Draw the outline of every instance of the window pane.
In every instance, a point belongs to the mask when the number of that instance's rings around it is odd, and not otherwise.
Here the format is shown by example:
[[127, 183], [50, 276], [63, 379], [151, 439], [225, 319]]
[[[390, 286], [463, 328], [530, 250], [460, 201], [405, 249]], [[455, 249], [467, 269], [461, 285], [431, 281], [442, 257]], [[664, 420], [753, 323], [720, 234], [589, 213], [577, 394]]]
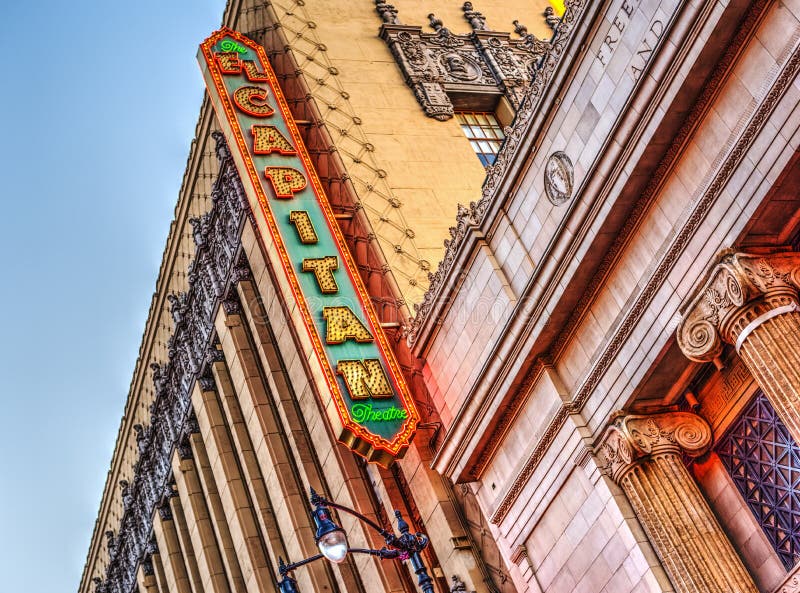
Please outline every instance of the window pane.
[[457, 121], [461, 123], [462, 132], [467, 137], [482, 163], [486, 166], [493, 163], [501, 145], [499, 141], [504, 138], [504, 134], [498, 122], [493, 113], [460, 112], [455, 114]]
[[486, 136], [486, 132], [483, 127], [477, 126], [473, 126], [472, 129], [473, 137], [476, 138], [485, 138]]

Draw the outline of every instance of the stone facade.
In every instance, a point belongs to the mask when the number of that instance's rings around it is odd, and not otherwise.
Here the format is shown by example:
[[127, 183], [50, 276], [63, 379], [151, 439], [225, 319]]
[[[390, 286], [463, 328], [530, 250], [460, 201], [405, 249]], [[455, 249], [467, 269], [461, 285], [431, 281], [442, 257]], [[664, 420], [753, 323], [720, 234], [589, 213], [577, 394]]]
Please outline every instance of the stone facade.
[[[413, 352], [424, 361], [423, 373], [446, 430], [432, 466], [454, 482], [470, 482], [519, 591], [775, 591], [792, 575], [775, 541], [787, 542], [768, 529], [775, 516], [755, 508], [753, 490], [743, 493], [725, 464], [738, 457], [718, 448], [742, 435], [733, 429], [760, 389], [780, 421], [781, 442], [792, 440], [797, 395], [793, 264], [797, 249], [798, 7], [791, 3], [694, 4], [675, 2], [619, 2], [581, 5], [576, 25], [565, 33], [563, 52], [540, 90], [532, 87], [530, 114], [514, 123], [513, 149], [489, 175], [481, 202], [460, 213], [457, 238], [408, 333]], [[603, 452], [613, 420], [678, 412], [695, 414], [711, 426], [710, 450], [693, 461], [679, 449], [638, 466], [649, 481], [616, 481], [599, 470], [608, 464]], [[744, 296], [721, 289], [721, 269], [734, 269]], [[721, 574], [706, 561], [691, 569], [685, 554], [731, 564]], [[701, 354], [691, 343], [706, 336], [709, 344]], [[775, 483], [758, 480], [759, 491], [769, 492]], [[673, 505], [678, 501], [691, 507], [690, 516]]]
[[[800, 488], [800, 298], [800, 173], [797, 152], [800, 135], [800, 4], [787, 1], [708, 3], [648, 0], [568, 1], [560, 19], [542, 2], [434, 3], [230, 0], [222, 22], [264, 45], [362, 278], [424, 418], [404, 458], [387, 468], [365, 463], [332, 436], [306, 342], [290, 322], [297, 311], [272, 268], [263, 215], [244, 190], [209, 103], [204, 102], [79, 592], [84, 593], [249, 593], [275, 590], [280, 558], [296, 561], [317, 554], [308, 498], [309, 487], [389, 527], [395, 508], [431, 540], [423, 555], [437, 592], [798, 592], [795, 560], [800, 559], [799, 505], [793, 491]], [[413, 592], [416, 578], [404, 563], [351, 553], [341, 565], [315, 561], [294, 571], [300, 591]], [[484, 171], [452, 114], [460, 110], [493, 111], [507, 129], [496, 163]], [[381, 548], [383, 539], [362, 522], [337, 513], [352, 547]]]

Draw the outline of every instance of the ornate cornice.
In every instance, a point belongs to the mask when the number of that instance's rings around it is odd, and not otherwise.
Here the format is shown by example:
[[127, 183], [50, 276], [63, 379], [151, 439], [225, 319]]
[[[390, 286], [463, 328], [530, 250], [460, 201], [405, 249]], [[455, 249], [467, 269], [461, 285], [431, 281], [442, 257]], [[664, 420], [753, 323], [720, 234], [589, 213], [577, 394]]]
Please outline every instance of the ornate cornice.
[[683, 353], [692, 360], [705, 363], [721, 355], [724, 343], [735, 344], [743, 331], [757, 318], [776, 308], [797, 305], [800, 285], [800, 253], [788, 252], [765, 255], [726, 252], [720, 255], [712, 266], [705, 283], [701, 285], [689, 303], [677, 330], [677, 341]]
[[512, 126], [505, 130], [506, 136], [494, 164], [487, 167], [487, 176], [483, 185], [481, 198], [476, 202], [471, 202], [469, 207], [459, 206], [456, 219], [456, 226], [450, 229], [451, 238], [445, 242], [445, 253], [435, 273], [429, 274], [430, 286], [419, 305], [414, 305], [415, 315], [404, 328], [403, 332], [409, 344], [413, 345], [442, 291], [446, 280], [452, 271], [458, 252], [469, 227], [479, 227], [483, 224], [489, 205], [498, 191], [503, 177], [514, 161], [519, 147], [539, 106], [544, 93], [584, 8], [587, 0], [573, 0], [567, 2], [565, 13], [550, 42], [543, 42], [530, 35], [522, 25], [516, 24], [518, 33], [523, 36], [521, 42], [538, 56], [531, 64], [531, 79], [525, 86], [525, 93], [521, 100]]
[[464, 16], [473, 30], [470, 34], [454, 34], [433, 14], [428, 15], [430, 26], [434, 29], [433, 33], [422, 32], [422, 27], [401, 24], [395, 7], [380, 0], [376, 0], [376, 10], [384, 22], [380, 30], [380, 36], [388, 45], [406, 81], [428, 117], [443, 121], [453, 117], [454, 107], [451, 97], [453, 93], [490, 96], [504, 95], [515, 109], [519, 107], [528, 86], [543, 56], [550, 48], [550, 43], [537, 39], [521, 26], [524, 32], [519, 39], [511, 39], [509, 32], [489, 31], [485, 17], [468, 2], [463, 3]]
[[140, 563], [148, 561], [154, 514], [157, 510], [164, 521], [171, 518], [167, 499], [177, 493], [171, 485], [171, 456], [176, 449], [185, 457], [191, 454], [185, 436], [197, 431], [196, 421], [191, 413], [191, 391], [197, 378], [209, 376], [208, 365], [218, 358], [214, 344], [213, 316], [226, 294], [235, 294], [231, 287], [247, 276], [239, 257], [241, 231], [250, 211], [236, 169], [221, 133], [215, 131], [212, 135], [216, 143], [216, 154], [220, 162], [219, 174], [212, 191], [212, 208], [207, 214], [191, 221], [196, 250], [195, 257], [189, 268], [189, 287], [186, 293], [167, 295], [175, 329], [168, 343], [169, 358], [166, 363], [151, 363], [155, 399], [150, 408], [150, 425], [134, 425], [139, 456], [134, 466], [134, 475], [131, 481], [122, 480], [123, 514], [117, 534], [112, 533], [108, 543], [109, 559], [104, 579], [95, 578], [96, 593], [132, 593], [136, 587], [136, 572]]
[[683, 453], [690, 457], [697, 457], [707, 452], [713, 441], [711, 428], [705, 420], [698, 415], [687, 412], [670, 412], [654, 415], [627, 415], [617, 414], [601, 439], [596, 452], [600, 461], [599, 468], [617, 482], [640, 461], [665, 453]]

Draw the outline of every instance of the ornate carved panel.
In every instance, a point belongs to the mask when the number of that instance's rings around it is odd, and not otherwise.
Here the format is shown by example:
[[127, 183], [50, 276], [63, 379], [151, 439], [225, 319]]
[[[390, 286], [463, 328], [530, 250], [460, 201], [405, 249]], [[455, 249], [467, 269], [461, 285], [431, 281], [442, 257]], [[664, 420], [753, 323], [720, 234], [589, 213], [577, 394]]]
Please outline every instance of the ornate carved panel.
[[716, 451], [740, 493], [743, 497], [787, 570], [791, 569], [800, 558], [800, 449], [778, 417], [766, 397], [760, 391], [755, 398], [716, 446]]
[[[551, 49], [550, 42], [540, 40], [528, 32], [526, 27], [514, 20], [515, 30], [520, 37], [512, 40], [510, 33], [486, 30], [485, 17], [468, 2], [463, 5], [464, 16], [474, 30], [468, 34], [454, 34], [433, 14], [429, 14], [429, 22], [434, 32], [423, 32], [422, 26], [401, 25], [396, 8], [380, 0], [376, 0], [376, 9], [384, 22], [379, 33], [390, 48], [407, 83], [425, 112], [430, 117], [443, 121], [453, 117], [454, 108], [479, 111], [492, 109], [500, 96], [505, 96], [515, 110], [519, 107], [528, 87], [544, 57]], [[552, 25], [557, 34], [557, 16]]]

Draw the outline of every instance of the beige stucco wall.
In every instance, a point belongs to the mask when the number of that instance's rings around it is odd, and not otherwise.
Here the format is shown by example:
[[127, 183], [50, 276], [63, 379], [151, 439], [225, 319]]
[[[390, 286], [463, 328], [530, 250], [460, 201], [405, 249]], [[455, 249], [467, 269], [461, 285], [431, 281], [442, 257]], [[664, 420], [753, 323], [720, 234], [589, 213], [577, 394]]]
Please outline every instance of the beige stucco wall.
[[[299, 5], [292, 0], [276, 0], [267, 18], [278, 21], [299, 69], [352, 182], [353, 187], [368, 216], [384, 258], [394, 273], [401, 296], [409, 306], [419, 302], [428, 286], [427, 274], [435, 269], [443, 253], [443, 241], [449, 237], [448, 228], [453, 225], [458, 204], [467, 204], [478, 199], [485, 172], [454, 118], [443, 122], [425, 116], [384, 41], [378, 35], [382, 22], [371, 0], [343, 3], [330, 0], [317, 0]], [[490, 29], [508, 32], [517, 39], [512, 21], [519, 20], [541, 39], [553, 34], [544, 22], [543, 11], [549, 1], [498, 0], [473, 4], [485, 15]], [[454, 34], [468, 33], [472, 30], [463, 15], [462, 1], [415, 1], [395, 2], [401, 23], [422, 26], [424, 31], [432, 32], [427, 15], [434, 12]], [[255, 27], [258, 11], [238, 17], [236, 25], [242, 32]]]

